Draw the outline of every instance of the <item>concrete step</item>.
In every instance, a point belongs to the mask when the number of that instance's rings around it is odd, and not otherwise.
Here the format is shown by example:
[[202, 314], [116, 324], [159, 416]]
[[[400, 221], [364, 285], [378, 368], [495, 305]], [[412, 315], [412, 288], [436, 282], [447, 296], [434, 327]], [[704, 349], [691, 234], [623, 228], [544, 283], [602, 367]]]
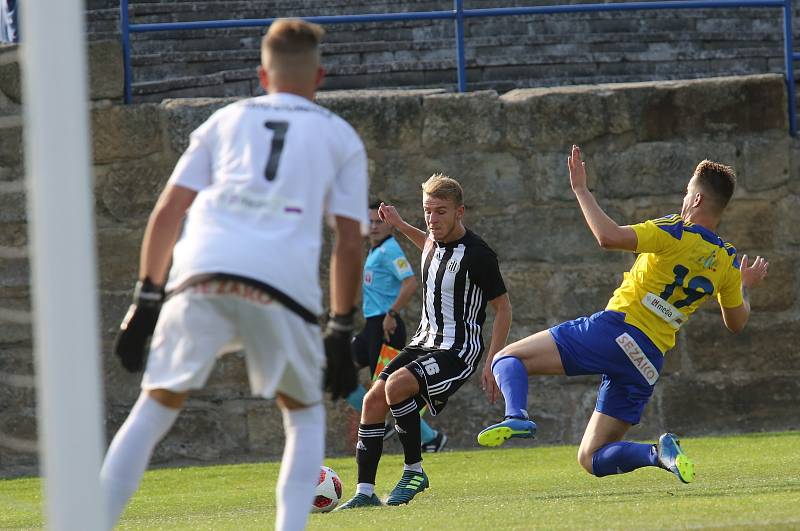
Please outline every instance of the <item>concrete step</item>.
[[[466, 56], [468, 66], [489, 66], [588, 63], [651, 62], [655, 63], [672, 62], [676, 63], [734, 58], [766, 68], [766, 60], [782, 58], [780, 50], [758, 47], [748, 47], [697, 49], [695, 43], [681, 43], [675, 46], [659, 43], [650, 44], [628, 43], [629, 47], [599, 46], [595, 43], [571, 43], [530, 45], [524, 43], [505, 46], [496, 44], [469, 47]], [[420, 64], [425, 63], [435, 69], [453, 68], [455, 59], [453, 49], [443, 47], [444, 43], [438, 41], [414, 46], [407, 49], [377, 45], [371, 49], [367, 44], [359, 53], [332, 54], [326, 52], [326, 66], [331, 74], [340, 75], [362, 74], [401, 70], [418, 71]], [[259, 50], [253, 48], [237, 50], [180, 51], [133, 56], [132, 61], [136, 82], [143, 82], [176, 77], [211, 74], [218, 71], [254, 68], [259, 62]]]
[[[780, 35], [756, 32], [708, 32], [702, 41], [691, 39], [696, 35], [691, 32], [649, 32], [645, 34], [631, 33], [616, 34], [598, 33], [582, 33], [567, 37], [557, 34], [542, 34], [518, 36], [502, 35], [481, 36], [465, 39], [467, 50], [477, 47], [497, 46], [501, 52], [501, 47], [519, 45], [535, 46], [548, 44], [575, 43], [593, 44], [602, 47], [642, 45], [646, 46], [658, 43], [663, 46], [703, 48], [725, 48], [733, 46], [748, 46], [763, 45], [773, 47], [783, 42]], [[186, 33], [185, 38], [141, 41], [134, 41], [133, 56], [167, 51], [185, 51], [236, 50], [249, 47], [258, 49], [261, 33], [242, 32], [238, 34], [222, 34], [210, 39]], [[329, 56], [336, 54], [357, 53], [365, 50], [378, 51], [428, 50], [438, 48], [452, 49], [454, 45], [453, 36], [442, 39], [392, 40], [379, 39], [375, 40], [360, 39], [352, 42], [327, 42], [323, 44], [323, 56]]]
[[[493, 89], [501, 92], [527, 86], [551, 86], [578, 83], [590, 83], [594, 76], [598, 83], [658, 80], [780, 72], [782, 68], [780, 61], [768, 66], [763, 60], [748, 62], [737, 56], [711, 55], [679, 63], [672, 62], [636, 61], [621, 56], [614, 62], [606, 55], [607, 62], [592, 62], [581, 56], [574, 56], [572, 62], [548, 63], [546, 57], [536, 57], [538, 62], [522, 57], [515, 63], [508, 61], [502, 64], [488, 64], [472, 63], [467, 69], [468, 90]], [[381, 63], [373, 65], [349, 65], [331, 68], [323, 86], [327, 90], [404, 87], [411, 88], [439, 88], [454, 89], [457, 81], [454, 61], [422, 61]], [[262, 93], [251, 67], [237, 70], [144, 83], [133, 85], [136, 101], [157, 101], [166, 97], [183, 97], [201, 94], [208, 96], [248, 96]]]

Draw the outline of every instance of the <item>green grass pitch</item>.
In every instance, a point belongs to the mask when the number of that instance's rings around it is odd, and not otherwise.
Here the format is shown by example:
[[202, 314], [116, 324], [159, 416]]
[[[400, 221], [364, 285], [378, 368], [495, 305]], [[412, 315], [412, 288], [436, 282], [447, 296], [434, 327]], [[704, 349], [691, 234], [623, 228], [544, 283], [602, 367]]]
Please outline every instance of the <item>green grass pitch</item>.
[[[313, 530], [396, 529], [489, 530], [522, 529], [671, 529], [694, 528], [735, 529], [800, 529], [800, 431], [727, 437], [683, 438], [682, 445], [697, 465], [697, 481], [687, 486], [665, 471], [647, 467], [629, 474], [596, 479], [581, 470], [575, 459], [576, 446], [536, 446], [474, 451], [457, 451], [426, 455], [424, 464], [432, 485], [408, 506], [375, 508], [311, 515], [308, 528]], [[223, 530], [271, 529], [275, 512], [274, 486], [280, 464], [273, 463], [163, 469], [148, 472], [125, 514], [118, 529]], [[35, 477], [0, 481], [0, 529], [36, 528], [42, 525], [40, 483]], [[384, 455], [379, 471], [377, 492], [385, 498], [400, 474], [402, 459], [399, 455]], [[343, 478], [345, 499], [353, 494], [356, 475], [354, 458], [338, 458], [325, 461]]]

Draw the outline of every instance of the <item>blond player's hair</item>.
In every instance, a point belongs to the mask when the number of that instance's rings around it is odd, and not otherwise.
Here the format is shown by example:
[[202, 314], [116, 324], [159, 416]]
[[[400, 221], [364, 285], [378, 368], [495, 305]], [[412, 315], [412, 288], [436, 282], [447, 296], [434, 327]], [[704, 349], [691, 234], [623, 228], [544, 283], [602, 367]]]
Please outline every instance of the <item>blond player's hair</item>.
[[277, 19], [270, 26], [261, 43], [261, 59], [262, 67], [272, 75], [284, 78], [294, 82], [302, 82], [314, 78], [320, 65], [320, 50], [319, 46], [325, 32], [321, 26], [298, 19]]
[[464, 204], [463, 195], [463, 190], [458, 181], [446, 175], [439, 173], [435, 173], [422, 184], [422, 189], [423, 193], [431, 197], [444, 200], [452, 200], [457, 207]]

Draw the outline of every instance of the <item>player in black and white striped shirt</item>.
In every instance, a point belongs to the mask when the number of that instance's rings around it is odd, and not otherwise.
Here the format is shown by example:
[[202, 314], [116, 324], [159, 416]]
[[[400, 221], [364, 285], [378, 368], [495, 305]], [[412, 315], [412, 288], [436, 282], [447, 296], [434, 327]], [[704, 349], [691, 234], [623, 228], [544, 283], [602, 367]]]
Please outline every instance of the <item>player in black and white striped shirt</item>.
[[497, 397], [497, 389], [490, 369], [492, 356], [505, 346], [511, 322], [511, 306], [494, 251], [478, 236], [463, 226], [464, 209], [463, 191], [456, 180], [436, 173], [423, 184], [423, 206], [428, 234], [404, 222], [393, 207], [381, 204], [379, 215], [407, 236], [422, 252], [423, 307], [420, 325], [410, 343], [385, 369], [365, 397], [357, 446], [358, 482], [356, 495], [340, 508], [344, 509], [382, 504], [374, 492], [376, 473], [382, 450], [384, 418], [389, 409], [396, 420], [396, 428], [404, 448], [405, 463], [403, 476], [388, 498], [387, 505], [405, 504], [429, 485], [428, 476], [422, 471], [418, 411], [426, 403], [434, 416], [443, 409], [447, 401], [476, 370], [484, 349], [482, 331], [488, 302], [496, 312], [489, 351], [481, 379], [491, 402]]

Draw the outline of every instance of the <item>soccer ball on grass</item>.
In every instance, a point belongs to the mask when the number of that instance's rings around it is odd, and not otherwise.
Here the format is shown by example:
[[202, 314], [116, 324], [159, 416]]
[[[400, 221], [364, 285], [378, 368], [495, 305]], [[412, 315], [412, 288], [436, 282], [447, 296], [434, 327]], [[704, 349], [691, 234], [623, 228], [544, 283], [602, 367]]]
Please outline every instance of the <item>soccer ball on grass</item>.
[[325, 466], [321, 466], [318, 484], [315, 491], [315, 497], [312, 504], [311, 513], [321, 513], [328, 512], [334, 509], [340, 501], [342, 496], [342, 484], [338, 475], [330, 468]]

